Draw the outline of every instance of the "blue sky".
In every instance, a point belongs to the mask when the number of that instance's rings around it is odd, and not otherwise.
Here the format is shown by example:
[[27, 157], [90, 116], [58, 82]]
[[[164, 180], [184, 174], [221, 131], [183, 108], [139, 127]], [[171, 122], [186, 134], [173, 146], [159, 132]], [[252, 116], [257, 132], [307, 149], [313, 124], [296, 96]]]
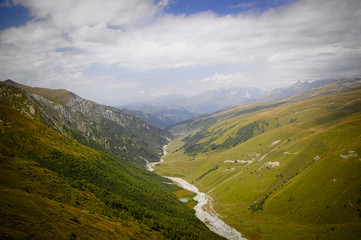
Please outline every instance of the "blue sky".
[[[228, 14], [237, 14], [241, 12], [247, 12], [252, 11], [260, 13], [266, 11], [271, 8], [274, 8], [291, 3], [296, 0], [257, 0], [259, 1], [251, 0], [205, 0], [172, 0], [164, 9], [165, 12], [177, 15], [178, 14], [184, 14], [189, 15], [201, 12], [211, 11], [218, 14], [220, 17]], [[17, 27], [33, 19], [29, 11], [29, 9], [21, 5], [15, 5], [10, 1], [2, 0], [0, 10], [0, 30], [10, 27]]]
[[306, 81], [344, 77], [360, 77], [361, 61], [361, 2], [357, 0], [212, 0], [205, 1], [177, 0], [116, 0], [18, 0], [14, 1], [2, 1], [0, 5], [0, 78], [13, 80], [27, 85], [54, 88], [65, 88], [85, 98], [109, 105], [119, 105], [138, 100], [145, 100], [168, 94], [194, 95], [205, 91], [224, 88], [257, 87], [263, 89], [269, 89], [288, 86], [299, 80]]
[[19, 5], [10, 7], [11, 6], [4, 6], [3, 4], [1, 8], [0, 6], [0, 30], [11, 27], [17, 27], [21, 25], [26, 23], [27, 21], [31, 20], [31, 16], [30, 16], [28, 8], [23, 7]]
[[196, 1], [192, 0], [173, 0], [165, 9], [165, 11], [174, 14], [185, 14], [189, 15], [192, 14], [196, 14], [200, 12], [211, 11], [216, 13], [221, 16], [229, 14], [237, 14], [241, 12], [253, 11], [261, 13], [268, 10], [268, 9], [277, 7], [291, 3], [291, 2], [295, 0], [222, 0], [200, 0]]

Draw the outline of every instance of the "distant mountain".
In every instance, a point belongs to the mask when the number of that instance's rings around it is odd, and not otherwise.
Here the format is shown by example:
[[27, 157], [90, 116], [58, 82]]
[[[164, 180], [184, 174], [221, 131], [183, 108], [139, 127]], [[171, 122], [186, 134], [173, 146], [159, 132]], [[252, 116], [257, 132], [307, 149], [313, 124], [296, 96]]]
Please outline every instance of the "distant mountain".
[[232, 107], [248, 103], [253, 101], [262, 94], [261, 90], [257, 88], [229, 88], [227, 89], [222, 89], [204, 92], [204, 93], [191, 97], [189, 100], [187, 108], [191, 111], [200, 114], [207, 114], [226, 109]]
[[298, 81], [289, 87], [285, 88], [277, 88], [269, 92], [264, 94], [258, 98], [258, 101], [260, 101], [275, 100], [285, 98], [295, 94], [301, 93], [320, 87], [331, 82], [333, 80], [328, 79], [326, 80], [320, 80], [312, 82], [311, 83], [307, 81], [304, 82]]
[[167, 139], [171, 137], [171, 134], [158, 128], [148, 125], [136, 117], [126, 114], [117, 108], [101, 105], [91, 101], [83, 99], [71, 92], [64, 90], [55, 90], [43, 88], [34, 88], [7, 80], [2, 83], [25, 91], [28, 97], [28, 101], [32, 102], [37, 110], [33, 113], [41, 118], [47, 125], [64, 135], [73, 138], [79, 142], [91, 147], [104, 150], [116, 155], [121, 155], [127, 159], [144, 163], [144, 159], [151, 161], [158, 161], [161, 153], [162, 155], [162, 146], [167, 143]]
[[[136, 110], [149, 113], [159, 113], [162, 111], [168, 111], [167, 107], [173, 107], [172, 111], [175, 111], [175, 108], [188, 110], [188, 113], [183, 110], [182, 114], [177, 113], [178, 119], [175, 120], [178, 122], [184, 120], [193, 116], [189, 113], [190, 111], [194, 115], [198, 115], [207, 114], [238, 105], [250, 102], [262, 95], [261, 89], [255, 88], [230, 88], [228, 89], [222, 89], [209, 91], [190, 97], [172, 94], [160, 97], [147, 102], [138, 102], [126, 105], [121, 107], [133, 110]], [[179, 116], [185, 116], [182, 118]]]

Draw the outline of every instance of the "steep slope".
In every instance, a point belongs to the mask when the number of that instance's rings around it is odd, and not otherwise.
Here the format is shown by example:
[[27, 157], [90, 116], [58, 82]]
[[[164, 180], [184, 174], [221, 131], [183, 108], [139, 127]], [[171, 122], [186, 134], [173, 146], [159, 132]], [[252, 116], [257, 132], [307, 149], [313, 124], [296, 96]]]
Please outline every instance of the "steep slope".
[[[69, 180], [43, 166], [52, 162], [51, 161], [38, 163], [51, 152], [51, 148], [64, 148], [67, 155], [79, 159], [74, 153], [68, 153], [70, 149], [81, 152], [80, 156], [89, 157], [89, 155], [98, 153], [79, 146], [61, 137], [56, 133], [22, 116], [13, 110], [0, 105], [1, 119], [0, 150], [0, 181], [1, 203], [0, 220], [1, 224], [0, 239], [74, 239], [78, 238], [87, 239], [133, 239], [138, 237], [158, 239], [164, 237], [160, 234], [138, 220], [133, 219], [130, 215], [109, 207], [97, 197], [95, 193], [73, 180]], [[59, 146], [50, 146], [51, 141]], [[35, 154], [31, 148], [36, 149]], [[33, 137], [23, 137], [29, 135]]]
[[42, 239], [200, 239], [221, 239], [196, 218], [193, 212], [184, 204], [180, 202], [170, 190], [171, 186], [163, 183], [167, 180], [145, 170], [144, 167], [102, 151], [95, 150], [64, 136], [48, 127], [38, 120], [42, 113], [37, 104], [29, 99], [29, 95], [25, 92], [4, 84], [0, 88], [0, 158], [1, 224], [0, 239], [23, 239], [27, 238]]
[[169, 153], [165, 158], [165, 162], [158, 165], [156, 171], [161, 174], [181, 177], [194, 184], [213, 197], [216, 210], [223, 216], [225, 221], [238, 230], [249, 239], [356, 239], [361, 233], [361, 114], [361, 86], [360, 79], [342, 79], [317, 89], [279, 101], [243, 106], [180, 124], [170, 130], [179, 137], [169, 146]]
[[135, 117], [124, 113], [119, 109], [97, 104], [91, 101], [83, 99], [76, 95], [65, 90], [55, 90], [40, 88], [34, 88], [22, 85], [7, 79], [3, 84], [21, 89], [27, 92], [28, 99], [33, 102], [38, 110], [38, 113], [46, 124], [66, 136], [71, 137], [82, 143], [94, 148], [108, 151], [113, 154], [122, 156], [129, 160], [136, 161], [140, 163], [144, 163], [144, 158], [150, 161], [157, 161], [161, 153], [161, 147], [166, 144], [171, 136], [168, 132], [148, 125]]

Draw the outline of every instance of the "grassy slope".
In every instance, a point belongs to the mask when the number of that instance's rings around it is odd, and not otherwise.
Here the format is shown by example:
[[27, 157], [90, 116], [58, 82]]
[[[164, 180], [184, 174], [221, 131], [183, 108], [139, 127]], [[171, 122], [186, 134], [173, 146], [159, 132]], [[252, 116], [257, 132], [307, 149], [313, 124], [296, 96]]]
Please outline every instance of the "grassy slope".
[[73, 93], [70, 92], [64, 89], [50, 89], [46, 88], [32, 87], [17, 83], [10, 80], [6, 80], [5, 83], [13, 87], [21, 89], [31, 93], [43, 96], [53, 101], [55, 101], [59, 103], [63, 103], [67, 101], [68, 99]]
[[[216, 208], [229, 224], [235, 227], [247, 237], [251, 239], [298, 239], [313, 238], [328, 239], [332, 238], [353, 239], [361, 234], [361, 176], [361, 144], [361, 90], [350, 91], [329, 96], [320, 96], [294, 102], [284, 103], [276, 107], [263, 109], [258, 111], [245, 111], [249, 109], [255, 109], [255, 105], [244, 106], [213, 115], [182, 126], [178, 126], [172, 131], [194, 134], [204, 126], [205, 137], [199, 140], [198, 144], [206, 142], [216, 135], [215, 139], [202, 147], [209, 150], [205, 153], [199, 152], [195, 157], [184, 154], [182, 135], [169, 146], [169, 154], [157, 170], [161, 174], [178, 176], [196, 184], [204, 191], [209, 191], [215, 201]], [[220, 145], [230, 137], [234, 137], [240, 128], [257, 121], [265, 121], [269, 124], [263, 126], [264, 133], [255, 132], [254, 136], [247, 141], [230, 148], [208, 149], [211, 144]], [[253, 160], [253, 163], [224, 163], [225, 160]], [[274, 162], [274, 167], [265, 163]], [[217, 164], [219, 169], [211, 171]], [[213, 120], [213, 124], [204, 124]], [[341, 155], [350, 157], [345, 159]]]
[[[55, 132], [5, 106], [0, 105], [2, 123], [0, 127], [1, 171], [0, 177], [1, 205], [1, 238], [20, 239], [28, 238], [47, 239], [55, 237], [62, 239], [81, 238], [108, 239], [131, 239], [140, 236], [145, 238], [150, 237], [154, 239], [162, 238], [161, 234], [134, 220], [128, 221], [129, 216], [122, 217], [115, 211], [111, 209], [102, 202], [92, 193], [85, 189], [79, 189], [72, 186], [72, 181], [69, 181], [53, 171], [42, 167], [38, 162], [33, 160], [34, 156], [38, 156], [42, 154], [47, 154], [49, 149], [62, 149], [66, 151], [76, 151], [79, 155], [96, 154], [96, 152], [78, 145], [69, 140], [64, 139]], [[28, 158], [30, 148], [37, 148], [31, 150], [33, 156]], [[32, 137], [27, 138], [26, 135], [31, 133]]]
[[152, 230], [147, 226], [136, 221], [128, 221], [120, 219], [112, 219], [108, 212], [109, 208], [101, 202], [91, 193], [87, 191], [81, 191], [73, 187], [67, 182], [56, 174], [39, 167], [33, 162], [22, 159], [17, 159], [17, 161], [2, 161], [1, 166], [1, 185], [0, 189], [1, 199], [1, 238], [10, 239], [51, 239], [55, 238], [62, 239], [70, 239], [78, 237], [80, 239], [128, 239], [145, 238], [160, 239], [164, 238], [160, 233]]
[[167, 188], [167, 184], [162, 183], [163, 179], [119, 158], [115, 158], [80, 144], [61, 135], [57, 132], [7, 106], [0, 104], [0, 155], [1, 163], [0, 167], [1, 217], [1, 238], [20, 239], [28, 238], [45, 239], [57, 238], [62, 239], [88, 238], [99, 239], [142, 239], [185, 238], [201, 239], [218, 238], [215, 234], [209, 231], [194, 215], [185, 204], [180, 203], [177, 199]]

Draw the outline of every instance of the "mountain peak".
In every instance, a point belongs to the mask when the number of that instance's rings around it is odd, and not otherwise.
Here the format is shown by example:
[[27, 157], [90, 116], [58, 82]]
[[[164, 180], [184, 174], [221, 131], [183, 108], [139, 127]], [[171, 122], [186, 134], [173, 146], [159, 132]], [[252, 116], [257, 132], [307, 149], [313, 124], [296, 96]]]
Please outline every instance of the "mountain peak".
[[272, 100], [281, 99], [287, 97], [288, 97], [294, 94], [301, 93], [320, 87], [332, 81], [331, 79], [327, 79], [323, 80], [320, 80], [312, 82], [305, 81], [303, 82], [299, 80], [289, 87], [285, 88], [279, 88], [275, 89], [272, 91], [259, 98], [260, 101]]
[[77, 97], [77, 95], [67, 90], [63, 89], [53, 89], [36, 87], [32, 87], [22, 84], [13, 81], [13, 80], [8, 79], [2, 82], [13, 87], [29, 92], [29, 93], [39, 95], [49, 99], [50, 100], [57, 100], [64, 103], [71, 98], [73, 98]]
[[302, 82], [300, 80], [298, 81], [291, 86], [290, 89], [295, 89], [297, 91], [305, 91], [309, 90], [310, 84], [308, 81]]
[[8, 80], [3, 81], [4, 83], [11, 84], [17, 84], [17, 83], [10, 79], [6, 79]]

